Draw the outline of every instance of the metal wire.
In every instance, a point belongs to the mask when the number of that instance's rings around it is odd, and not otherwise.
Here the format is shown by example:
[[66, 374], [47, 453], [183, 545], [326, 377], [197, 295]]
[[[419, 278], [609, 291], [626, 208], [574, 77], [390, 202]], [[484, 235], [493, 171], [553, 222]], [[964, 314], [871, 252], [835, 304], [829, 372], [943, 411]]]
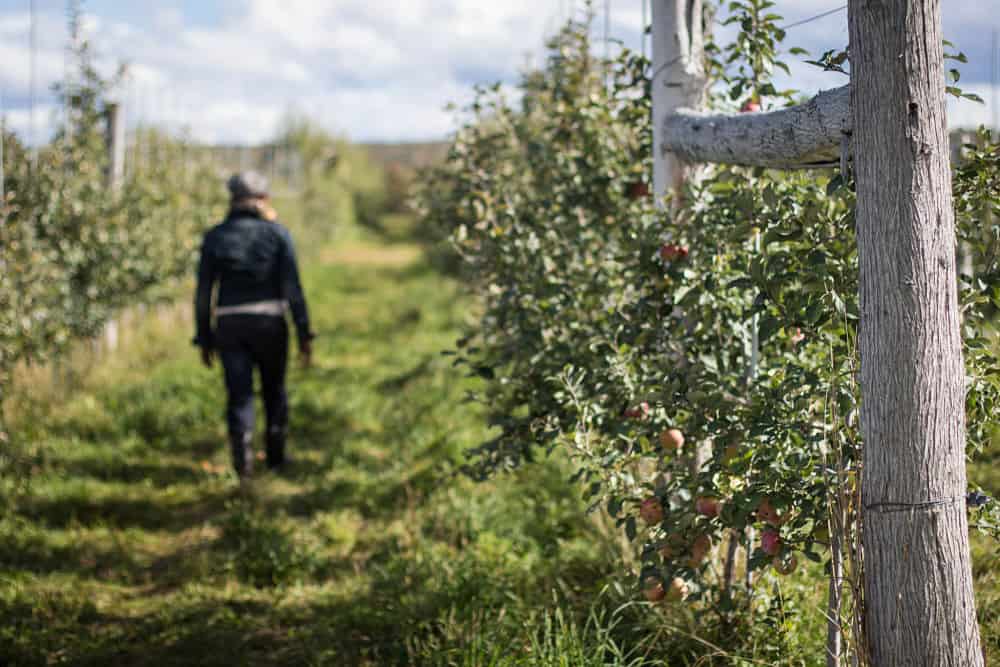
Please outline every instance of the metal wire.
[[[848, 8], [844, 5], [807, 18], [782, 27], [784, 31], [810, 23], [842, 11]], [[684, 58], [679, 56], [663, 64], [654, 71], [650, 78], [651, 83], [655, 81], [658, 76], [667, 68]]]
[[956, 497], [938, 499], [917, 503], [887, 502], [875, 503], [864, 506], [864, 510], [882, 513], [891, 513], [913, 511], [930, 510], [955, 504], [967, 504], [967, 500], [966, 496], [954, 496]]
[[786, 31], [790, 29], [804, 25], [847, 9], [848, 5], [844, 5], [796, 22], [782, 27], [782, 29]]

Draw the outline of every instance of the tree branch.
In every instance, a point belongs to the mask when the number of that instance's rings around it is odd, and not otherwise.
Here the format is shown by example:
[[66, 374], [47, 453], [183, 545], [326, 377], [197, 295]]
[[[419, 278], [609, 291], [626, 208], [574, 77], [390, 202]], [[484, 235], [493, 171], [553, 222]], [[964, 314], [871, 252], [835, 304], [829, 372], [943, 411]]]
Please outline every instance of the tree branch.
[[819, 93], [816, 97], [801, 105], [766, 113], [712, 114], [682, 108], [663, 119], [663, 140], [662, 149], [673, 153], [686, 162], [697, 163], [708, 162], [790, 169], [835, 165], [839, 163], [842, 140], [845, 134], [850, 135], [852, 127], [849, 85]]

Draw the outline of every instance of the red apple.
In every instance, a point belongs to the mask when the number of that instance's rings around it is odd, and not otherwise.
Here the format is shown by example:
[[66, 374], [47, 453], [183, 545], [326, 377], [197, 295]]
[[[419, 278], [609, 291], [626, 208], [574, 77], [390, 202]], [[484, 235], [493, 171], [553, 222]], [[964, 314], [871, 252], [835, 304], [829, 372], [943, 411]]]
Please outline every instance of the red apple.
[[628, 185], [627, 193], [629, 198], [633, 200], [636, 200], [648, 197], [650, 193], [648, 185], [642, 181], [634, 181]]
[[626, 408], [623, 413], [624, 416], [629, 419], [644, 419], [649, 417], [651, 413], [650, 405], [646, 402], [644, 402], [632, 407]]
[[682, 246], [672, 243], [668, 243], [661, 246], [659, 253], [661, 258], [665, 262], [671, 262], [684, 259], [689, 255], [689, 250], [686, 246]]
[[675, 428], [671, 428], [662, 432], [660, 436], [660, 444], [664, 449], [674, 451], [680, 450], [685, 441], [683, 433], [679, 430]]
[[697, 537], [693, 543], [690, 552], [690, 556], [688, 561], [688, 565], [693, 568], [698, 567], [704, 560], [708, 554], [711, 548], [711, 542], [708, 535], [702, 534]]
[[711, 518], [717, 517], [720, 513], [721, 505], [720, 501], [716, 498], [712, 497], [700, 497], [696, 499], [695, 506], [696, 512], [701, 515]]
[[774, 507], [768, 498], [764, 498], [760, 503], [756, 512], [756, 515], [759, 520], [776, 527], [780, 526], [782, 522], [782, 518], [778, 512]]
[[643, 594], [647, 601], [655, 603], [663, 600], [666, 595], [666, 591], [660, 578], [655, 576], [649, 576], [644, 579], [642, 586]]
[[649, 525], [654, 525], [660, 523], [664, 517], [663, 507], [658, 497], [652, 496], [643, 500], [640, 505], [639, 514], [642, 520]]
[[779, 532], [771, 528], [766, 528], [762, 531], [761, 542], [761, 549], [768, 555], [773, 556], [777, 556], [780, 552], [782, 548], [782, 542]]
[[687, 583], [682, 578], [674, 578], [671, 582], [667, 593], [667, 597], [669, 600], [676, 601], [682, 600], [687, 597], [689, 590]]
[[788, 575], [794, 572], [797, 568], [798, 563], [797, 558], [793, 555], [791, 555], [786, 558], [782, 558], [781, 556], [775, 556], [772, 560], [772, 565], [779, 574], [784, 575]]

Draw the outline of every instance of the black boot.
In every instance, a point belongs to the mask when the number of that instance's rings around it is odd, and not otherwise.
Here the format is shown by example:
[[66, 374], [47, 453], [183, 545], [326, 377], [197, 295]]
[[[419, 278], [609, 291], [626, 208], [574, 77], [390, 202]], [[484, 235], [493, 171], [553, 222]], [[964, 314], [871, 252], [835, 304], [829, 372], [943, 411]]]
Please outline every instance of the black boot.
[[266, 443], [266, 460], [268, 468], [274, 470], [280, 470], [284, 468], [286, 463], [285, 453], [286, 437], [287, 430], [284, 426], [276, 427], [273, 426], [268, 429]]
[[234, 434], [230, 437], [231, 450], [234, 468], [241, 480], [248, 479], [252, 474], [253, 463], [252, 440], [252, 433]]

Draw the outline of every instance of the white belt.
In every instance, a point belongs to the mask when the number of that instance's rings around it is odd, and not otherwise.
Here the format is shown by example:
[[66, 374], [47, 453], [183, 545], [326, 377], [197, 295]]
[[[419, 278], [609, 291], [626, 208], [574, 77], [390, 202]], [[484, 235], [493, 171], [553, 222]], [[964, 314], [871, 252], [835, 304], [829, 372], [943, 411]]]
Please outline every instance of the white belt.
[[287, 302], [283, 300], [267, 300], [222, 307], [216, 308], [216, 316], [220, 316], [242, 314], [249, 314], [284, 317], [287, 309]]

